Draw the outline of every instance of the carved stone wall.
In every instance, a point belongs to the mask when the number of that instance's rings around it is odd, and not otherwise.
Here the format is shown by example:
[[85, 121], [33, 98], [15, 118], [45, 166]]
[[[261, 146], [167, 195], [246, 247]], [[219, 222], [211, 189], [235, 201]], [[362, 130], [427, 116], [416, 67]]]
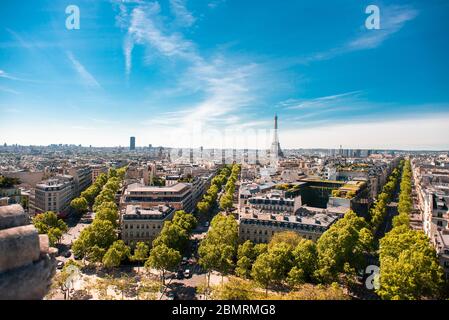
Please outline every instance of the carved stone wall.
[[0, 207], [0, 300], [11, 300], [22, 299], [20, 300], [42, 299], [49, 290], [52, 278], [55, 273], [56, 267], [56, 259], [57, 249], [49, 247], [49, 243], [47, 235], [39, 235], [35, 227], [29, 223], [28, 217], [21, 206], [19, 204]]

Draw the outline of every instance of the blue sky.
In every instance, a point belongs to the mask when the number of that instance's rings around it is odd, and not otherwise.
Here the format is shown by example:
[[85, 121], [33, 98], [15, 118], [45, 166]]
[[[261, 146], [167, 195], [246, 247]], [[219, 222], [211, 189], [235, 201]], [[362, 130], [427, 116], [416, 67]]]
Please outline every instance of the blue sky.
[[[177, 147], [264, 147], [270, 142], [273, 113], [279, 113], [281, 145], [286, 148], [316, 147], [337, 148], [341, 145], [351, 148], [449, 149], [449, 41], [449, 2], [442, 0], [416, 1], [288, 1], [223, 0], [105, 1], [39, 1], [26, 3], [2, 1], [0, 18], [0, 142], [44, 145], [52, 143], [69, 143], [102, 146], [128, 145], [129, 136], [136, 136], [138, 145], [163, 145]], [[380, 30], [367, 30], [365, 8], [372, 3], [380, 8]], [[68, 30], [65, 26], [67, 6], [74, 4], [80, 8], [80, 30]]]

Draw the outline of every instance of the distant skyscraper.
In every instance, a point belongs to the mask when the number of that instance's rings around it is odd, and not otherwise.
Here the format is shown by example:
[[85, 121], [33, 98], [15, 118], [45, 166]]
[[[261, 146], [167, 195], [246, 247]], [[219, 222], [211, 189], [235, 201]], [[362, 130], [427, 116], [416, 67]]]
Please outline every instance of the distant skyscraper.
[[130, 137], [130, 150], [135, 150], [135, 137]]
[[194, 161], [194, 157], [193, 154], [194, 156], [193, 149], [193, 148], [190, 148], [190, 162], [192, 165]]
[[278, 134], [278, 118], [276, 113], [274, 120], [274, 130], [273, 141], [271, 147], [270, 154], [271, 154], [276, 157], [281, 158], [283, 157], [283, 154], [280, 145]]
[[222, 149], [222, 164], [224, 165], [226, 163], [225, 156], [225, 149]]

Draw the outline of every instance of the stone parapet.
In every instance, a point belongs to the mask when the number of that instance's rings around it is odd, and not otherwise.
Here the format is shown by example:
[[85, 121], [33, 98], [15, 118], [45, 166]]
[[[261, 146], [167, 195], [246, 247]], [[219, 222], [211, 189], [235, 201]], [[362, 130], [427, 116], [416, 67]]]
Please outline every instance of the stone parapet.
[[51, 280], [55, 273], [56, 267], [56, 258], [57, 250], [50, 247], [47, 235], [39, 235], [34, 226], [29, 223], [28, 217], [20, 205], [12, 205], [8, 206], [0, 207], [0, 300], [16, 300], [41, 299], [45, 296], [49, 289], [51, 284]]

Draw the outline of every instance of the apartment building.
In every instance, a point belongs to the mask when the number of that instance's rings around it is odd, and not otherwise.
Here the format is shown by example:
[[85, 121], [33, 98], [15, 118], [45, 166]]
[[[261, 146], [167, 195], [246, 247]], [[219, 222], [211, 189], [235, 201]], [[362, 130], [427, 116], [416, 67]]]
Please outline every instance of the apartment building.
[[36, 214], [48, 211], [52, 211], [56, 213], [60, 216], [65, 216], [68, 212], [68, 208], [71, 201], [75, 196], [75, 182], [73, 176], [63, 175], [37, 183], [34, 192], [34, 196], [30, 197], [30, 214]]
[[416, 191], [416, 196], [415, 205], [421, 214], [423, 230], [429, 238], [437, 253], [440, 264], [443, 268], [445, 273], [446, 279], [449, 279], [449, 166], [443, 164], [436, 158], [431, 157], [427, 158], [422, 158], [418, 157], [411, 160], [412, 167], [413, 179]]
[[161, 187], [155, 186], [147, 186], [140, 183], [129, 184], [125, 190], [120, 201], [120, 208], [124, 209], [129, 205], [138, 205], [145, 209], [160, 205], [168, 205], [178, 210], [184, 210], [187, 212], [192, 212], [194, 208], [194, 203], [192, 197], [192, 186], [187, 183], [178, 183], [174, 185]]
[[139, 205], [128, 205], [125, 210], [125, 212], [121, 215], [120, 220], [121, 238], [126, 244], [132, 246], [139, 242], [145, 242], [149, 244], [159, 235], [165, 222], [173, 218], [175, 210], [173, 207], [162, 205], [146, 208]]
[[107, 173], [108, 170], [106, 166], [100, 165], [94, 165], [92, 166], [91, 167], [91, 183], [94, 183], [100, 174]]
[[72, 176], [74, 179], [75, 188], [74, 189], [74, 194], [75, 196], [79, 196], [81, 192], [91, 185], [92, 183], [92, 169], [88, 166], [84, 166], [80, 167], [73, 167], [65, 170], [65, 174]]
[[239, 239], [242, 241], [250, 240], [256, 243], [268, 243], [276, 232], [292, 231], [304, 238], [309, 240], [316, 241], [330, 226], [347, 212], [348, 208], [332, 208], [332, 210], [303, 206], [293, 213], [279, 214], [263, 212], [257, 209], [245, 208], [244, 212], [241, 212], [239, 216]]
[[270, 212], [277, 213], [293, 213], [297, 211], [302, 205], [301, 196], [297, 196], [290, 198], [285, 197], [285, 192], [278, 190], [272, 190], [271, 192], [264, 195], [260, 195], [249, 198], [247, 202], [248, 206], [257, 210]]

